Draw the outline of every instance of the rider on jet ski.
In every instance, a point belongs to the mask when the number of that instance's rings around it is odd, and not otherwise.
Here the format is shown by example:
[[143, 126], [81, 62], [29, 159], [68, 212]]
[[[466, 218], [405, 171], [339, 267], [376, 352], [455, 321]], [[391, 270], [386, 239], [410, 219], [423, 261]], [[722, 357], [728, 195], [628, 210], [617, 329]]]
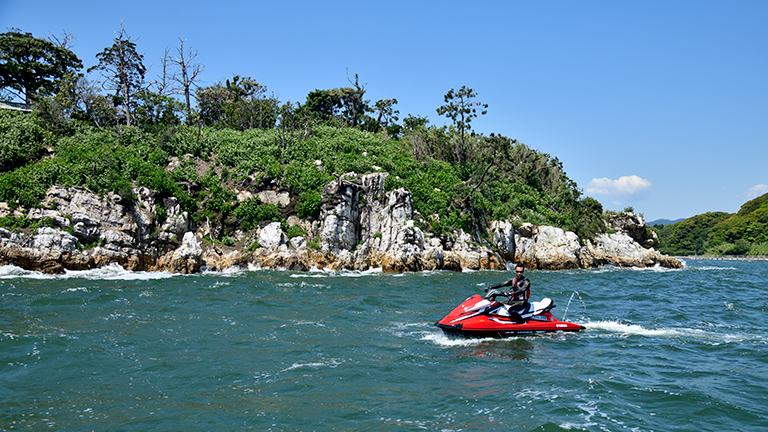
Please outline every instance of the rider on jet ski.
[[[504, 303], [509, 306], [509, 310], [521, 311], [526, 309], [528, 305], [528, 300], [530, 297], [530, 280], [523, 275], [525, 267], [521, 264], [517, 264], [515, 268], [516, 277], [505, 282], [486, 288], [484, 289], [487, 293], [485, 298], [493, 301], [496, 296], [505, 296], [510, 297], [510, 300]], [[511, 286], [513, 290], [507, 294], [499, 289], [500, 287]]]

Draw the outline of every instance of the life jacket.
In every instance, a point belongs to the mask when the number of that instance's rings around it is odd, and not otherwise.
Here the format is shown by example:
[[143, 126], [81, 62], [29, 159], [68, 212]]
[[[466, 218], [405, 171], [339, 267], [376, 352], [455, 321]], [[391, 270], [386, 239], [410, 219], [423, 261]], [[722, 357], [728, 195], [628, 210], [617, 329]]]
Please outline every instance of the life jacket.
[[516, 290], [523, 289], [523, 291], [515, 295], [514, 300], [519, 300], [517, 301], [525, 300], [527, 301], [530, 297], [530, 288], [531, 284], [528, 278], [524, 277], [521, 279], [514, 279], [514, 283]]

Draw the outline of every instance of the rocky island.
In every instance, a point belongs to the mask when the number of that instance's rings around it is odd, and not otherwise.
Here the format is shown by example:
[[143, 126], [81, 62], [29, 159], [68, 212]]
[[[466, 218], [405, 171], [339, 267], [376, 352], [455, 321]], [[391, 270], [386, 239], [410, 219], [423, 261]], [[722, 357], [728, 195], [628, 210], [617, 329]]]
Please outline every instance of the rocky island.
[[[42, 227], [17, 231], [0, 227], [0, 265], [12, 264], [28, 270], [54, 274], [66, 271], [96, 268], [114, 263], [132, 271], [159, 271], [188, 274], [206, 270], [221, 270], [233, 267], [257, 269], [266, 268], [306, 271], [311, 269], [356, 270], [380, 269], [385, 272], [436, 270], [490, 269], [505, 270], [510, 262], [521, 262], [529, 268], [551, 270], [601, 267], [605, 265], [682, 268], [682, 262], [656, 252], [656, 239], [648, 234], [642, 216], [626, 213], [606, 221], [607, 231], [590, 239], [579, 239], [577, 235], [558, 228], [511, 221], [494, 221], [487, 227], [490, 241], [478, 242], [476, 237], [459, 230], [437, 237], [420, 228], [425, 217], [413, 209], [411, 192], [401, 188], [387, 192], [383, 186], [388, 173], [358, 174], [348, 172], [323, 187], [321, 212], [317, 218], [302, 220], [294, 216], [288, 217], [288, 225], [299, 225], [305, 234], [289, 238], [280, 222], [264, 222], [251, 231], [238, 230], [230, 242], [213, 241], [217, 227], [207, 222], [194, 222], [174, 198], [158, 199], [153, 191], [144, 187], [134, 188], [136, 202], [126, 203], [116, 194], [98, 195], [82, 187], [53, 186], [48, 189], [40, 208], [16, 208], [12, 213], [6, 203], [0, 203], [0, 217], [10, 215], [40, 222]], [[293, 197], [284, 190], [258, 191], [259, 198], [266, 203], [290, 205]], [[155, 208], [160, 204], [167, 210], [163, 221], [156, 220]], [[248, 197], [253, 193], [242, 189], [237, 196]]]
[[[100, 71], [99, 86], [83, 73], [81, 60], [67, 48], [16, 30], [0, 34], [5, 63], [0, 90], [24, 101], [23, 107], [0, 106], [0, 263], [48, 273], [95, 268], [114, 263], [130, 270], [187, 273], [226, 268], [345, 269], [397, 272], [442, 269], [505, 269], [510, 262], [521, 262], [533, 269], [591, 268], [605, 265], [681, 267], [681, 263], [656, 252], [657, 238], [634, 211], [606, 212], [598, 201], [584, 195], [556, 157], [498, 133], [483, 134], [470, 128], [472, 119], [486, 114], [488, 107], [468, 85], [450, 89], [434, 111], [446, 121], [441, 125], [415, 113], [401, 119], [396, 98], [367, 99], [365, 81], [348, 73], [343, 87], [312, 90], [303, 101], [282, 101], [262, 83], [241, 73], [204, 87], [194, 79], [202, 66], [168, 59], [173, 90], [163, 80], [146, 80], [143, 59], [122, 26], [112, 45], [96, 56], [100, 62], [84, 72]], [[117, 90], [114, 94], [99, 92], [99, 88]]]

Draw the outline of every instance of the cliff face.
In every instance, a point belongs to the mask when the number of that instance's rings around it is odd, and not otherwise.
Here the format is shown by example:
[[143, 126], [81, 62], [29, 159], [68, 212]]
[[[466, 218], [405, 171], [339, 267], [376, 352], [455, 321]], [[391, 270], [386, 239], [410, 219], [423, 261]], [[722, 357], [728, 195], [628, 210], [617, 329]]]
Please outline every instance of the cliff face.
[[[289, 239], [276, 221], [252, 233], [241, 233], [239, 240], [257, 241], [260, 247], [252, 251], [203, 242], [204, 235], [218, 230], [206, 224], [196, 226], [174, 198], [161, 201], [147, 188], [136, 189], [137, 202], [124, 204], [117, 195], [98, 196], [83, 188], [55, 186], [49, 189], [40, 209], [16, 212], [16, 216], [46, 222], [49, 226], [30, 233], [14, 232], [0, 228], [0, 264], [13, 264], [26, 269], [51, 273], [92, 268], [117, 263], [129, 270], [193, 273], [205, 268], [222, 269], [234, 266], [256, 268], [280, 268], [305, 271], [314, 268], [362, 270], [379, 267], [388, 272], [432, 270], [506, 269], [507, 262], [520, 262], [533, 269], [591, 268], [606, 265], [683, 267], [680, 262], [660, 254], [646, 244], [642, 247], [635, 237], [645, 222], [638, 216], [629, 223], [633, 230], [598, 236], [582, 247], [576, 234], [557, 228], [524, 224], [516, 230], [510, 221], [494, 221], [489, 228], [490, 243], [481, 244], [463, 231], [439, 239], [419, 228], [422, 216], [413, 210], [411, 194], [403, 189], [384, 192], [385, 173], [358, 175], [350, 172], [325, 186], [320, 216], [314, 222], [290, 218], [288, 223], [301, 225], [308, 235]], [[162, 222], [155, 219], [156, 210], [161, 203], [166, 212]]]

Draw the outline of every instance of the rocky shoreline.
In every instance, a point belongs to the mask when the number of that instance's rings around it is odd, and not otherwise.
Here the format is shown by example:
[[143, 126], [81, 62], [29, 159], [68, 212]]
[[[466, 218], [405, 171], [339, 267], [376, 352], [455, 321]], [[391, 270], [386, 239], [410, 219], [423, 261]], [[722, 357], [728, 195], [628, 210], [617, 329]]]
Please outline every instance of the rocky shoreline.
[[[504, 270], [509, 262], [521, 262], [529, 268], [550, 270], [600, 267], [606, 265], [621, 266], [682, 268], [682, 262], [656, 252], [654, 238], [648, 238], [643, 217], [629, 213], [608, 221], [608, 233], [582, 242], [574, 233], [557, 228], [524, 223], [516, 228], [512, 221], [494, 221], [488, 228], [490, 241], [479, 242], [469, 234], [459, 231], [437, 238], [419, 228], [424, 217], [413, 210], [411, 193], [403, 189], [384, 192], [385, 173], [363, 175], [348, 173], [324, 186], [322, 207], [317, 220], [301, 220], [291, 215], [287, 224], [301, 226], [307, 235], [289, 238], [278, 222], [266, 223], [254, 230], [236, 232], [230, 245], [214, 240], [222, 228], [193, 221], [174, 198], [158, 199], [156, 193], [146, 188], [135, 188], [136, 202], [124, 203], [118, 195], [100, 196], [82, 187], [52, 186], [39, 208], [10, 210], [6, 203], [0, 203], [0, 215], [26, 219], [46, 226], [37, 229], [15, 230], [0, 228], [0, 265], [11, 264], [29, 270], [52, 274], [96, 268], [115, 263], [131, 271], [159, 271], [189, 274], [206, 269], [221, 270], [232, 267], [249, 268], [269, 268], [307, 271], [314, 268], [338, 270], [364, 270], [380, 268], [386, 272], [437, 270], [489, 269]], [[287, 192], [262, 191], [258, 197], [265, 203], [284, 203], [291, 199]], [[161, 221], [155, 217], [159, 205], [166, 210]]]

